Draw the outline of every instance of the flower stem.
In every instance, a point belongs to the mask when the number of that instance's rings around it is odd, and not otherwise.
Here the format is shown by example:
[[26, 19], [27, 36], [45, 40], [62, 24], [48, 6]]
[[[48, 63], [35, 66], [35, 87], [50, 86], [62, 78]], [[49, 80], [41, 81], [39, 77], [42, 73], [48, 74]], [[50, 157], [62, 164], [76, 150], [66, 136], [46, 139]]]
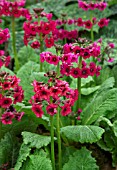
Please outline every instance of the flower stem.
[[[40, 53], [42, 53], [44, 49], [43, 50], [43, 45], [42, 34], [40, 34]], [[40, 72], [44, 71], [43, 70], [43, 64], [40, 60]]]
[[55, 160], [54, 147], [54, 129], [53, 116], [50, 116], [51, 132], [50, 130], [51, 134], [51, 158], [53, 170], [55, 170]]
[[61, 142], [60, 129], [60, 120], [59, 122], [60, 117], [59, 113], [59, 109], [58, 107], [57, 120], [57, 133], [58, 147], [58, 160], [59, 166], [58, 170], [61, 170], [62, 168], [61, 153], [62, 155], [61, 148]]
[[[79, 95], [76, 106], [76, 113], [80, 107], [81, 103], [81, 78], [79, 78], [81, 77], [77, 78], [77, 89], [79, 93]], [[79, 61], [78, 66], [80, 69], [82, 65], [82, 57], [79, 57]]]
[[15, 27], [15, 19], [16, 18], [12, 17], [12, 46], [14, 55], [15, 65], [15, 70], [18, 71], [20, 67], [19, 64], [18, 58], [17, 55], [16, 44], [16, 40]]
[[[57, 128], [56, 126], [57, 131], [57, 135], [58, 147], [58, 163], [59, 167], [58, 170], [61, 170], [62, 168], [61, 153], [62, 155], [61, 148], [61, 142], [60, 129], [60, 116], [59, 109], [58, 107], [57, 118]], [[57, 76], [61, 75], [60, 74], [60, 65], [58, 62], [57, 69]], [[59, 55], [59, 51], [58, 50], [57, 55]]]
[[[0, 120], [0, 140], [1, 142], [2, 134], [2, 122]], [[0, 119], [2, 115], [2, 109], [0, 109]]]

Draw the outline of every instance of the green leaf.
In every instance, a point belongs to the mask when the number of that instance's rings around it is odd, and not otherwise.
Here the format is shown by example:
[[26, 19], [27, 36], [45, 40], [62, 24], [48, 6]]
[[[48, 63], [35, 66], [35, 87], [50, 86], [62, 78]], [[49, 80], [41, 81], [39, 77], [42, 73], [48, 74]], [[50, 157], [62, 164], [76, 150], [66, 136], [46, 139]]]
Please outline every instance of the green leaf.
[[99, 117], [99, 118], [95, 123], [95, 125], [99, 126], [101, 122], [102, 124], [103, 122], [107, 124], [108, 126], [112, 127], [113, 125], [110, 120], [105, 117]]
[[30, 146], [28, 146], [23, 143], [21, 146], [19, 153], [19, 154], [16, 165], [15, 164], [14, 170], [20, 170], [20, 168], [21, 168], [24, 161], [26, 161], [27, 158], [30, 154], [31, 148], [28, 147]]
[[87, 105], [81, 114], [82, 125], [83, 124], [91, 124], [97, 120], [100, 116], [106, 115], [106, 111], [112, 111], [116, 109], [117, 99], [117, 89], [115, 88], [114, 88], [110, 90], [105, 92], [105, 93], [102, 94], [104, 95], [100, 95], [96, 97]]
[[30, 60], [35, 62], [39, 62], [39, 55], [36, 54], [35, 50], [28, 45], [29, 46], [25, 46], [21, 48], [20, 49], [18, 53], [18, 57], [21, 67], [23, 65]]
[[96, 161], [91, 155], [90, 151], [88, 150], [84, 147], [82, 148], [78, 151], [77, 150], [74, 154], [73, 152], [73, 155], [69, 157], [69, 161], [63, 166], [63, 170], [99, 170], [98, 166], [96, 165]]
[[113, 128], [116, 138], [117, 136], [117, 120], [116, 121], [115, 120], [113, 124]]
[[115, 65], [112, 70], [114, 75], [115, 81], [115, 87], [117, 87], [117, 65]]
[[100, 88], [100, 86], [96, 86], [94, 87], [82, 88], [81, 90], [81, 94], [84, 95], [88, 95], [96, 91]]
[[40, 72], [42, 73], [39, 73], [39, 68], [40, 68], [39, 64], [38, 64], [34, 62], [30, 61], [23, 66], [21, 68], [18, 72], [17, 75], [21, 80], [20, 86], [21, 85], [22, 85], [24, 92], [24, 99], [28, 101], [34, 93], [33, 90], [33, 86], [30, 84], [34, 81], [32, 80], [40, 80], [40, 82], [44, 81], [44, 82], [48, 79], [44, 77], [44, 73]]
[[85, 126], [80, 125], [78, 126], [68, 126], [61, 128], [61, 133], [63, 133], [67, 138], [76, 142], [86, 143], [84, 142], [90, 143], [97, 142], [101, 137], [104, 132], [104, 129], [100, 128], [101, 127], [91, 125], [87, 126], [83, 125]]
[[43, 157], [39, 155], [30, 155], [32, 156], [28, 156], [30, 157], [30, 161], [29, 161], [27, 165], [26, 163], [26, 166], [24, 170], [52, 170], [52, 167], [51, 162], [49, 158]]
[[40, 148], [44, 146], [47, 146], [51, 141], [51, 137], [49, 136], [44, 136], [36, 134], [29, 132], [22, 132], [22, 133], [23, 138], [24, 144], [28, 145], [27, 144], [31, 147], [35, 147], [39, 149]]
[[[81, 87], [83, 87], [87, 85], [89, 83], [95, 82], [94, 81], [93, 79], [90, 75], [89, 77], [85, 79], [86, 78], [82, 78], [81, 81]], [[72, 77], [71, 76], [72, 80], [71, 87], [74, 88], [76, 88], [77, 84], [77, 79], [75, 79]]]
[[95, 101], [95, 98], [102, 94], [102, 92], [104, 92], [112, 88], [113, 88], [114, 84], [115, 84], [115, 80], [114, 77], [111, 77], [109, 78], [105, 81], [104, 81], [96, 93], [94, 99]]
[[19, 144], [17, 138], [13, 135], [9, 134], [11, 133], [6, 133], [3, 139], [1, 140], [0, 145], [0, 167], [2, 164], [9, 163], [9, 166], [13, 167], [16, 161], [18, 155], [19, 149]]

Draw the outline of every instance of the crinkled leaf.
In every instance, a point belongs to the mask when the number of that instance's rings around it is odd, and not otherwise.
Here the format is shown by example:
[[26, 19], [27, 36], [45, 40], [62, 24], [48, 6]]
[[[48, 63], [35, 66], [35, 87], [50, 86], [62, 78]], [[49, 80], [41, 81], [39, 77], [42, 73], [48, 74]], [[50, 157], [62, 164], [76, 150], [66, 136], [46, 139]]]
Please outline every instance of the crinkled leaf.
[[25, 99], [24, 97], [25, 100], [29, 100], [34, 93], [33, 90], [33, 86], [30, 84], [34, 81], [32, 80], [37, 80], [35, 79], [42, 81], [40, 82], [44, 81], [44, 83], [46, 78], [44, 77], [44, 73], [39, 73], [40, 66], [38, 66], [40, 65], [34, 62], [30, 61], [29, 62], [25, 64], [25, 65], [21, 67], [19, 71], [18, 70], [17, 75], [21, 80], [20, 86], [21, 84], [22, 86], [24, 91], [24, 95]]
[[24, 143], [24, 144], [28, 145], [27, 144], [31, 147], [35, 147], [39, 149], [40, 148], [44, 146], [47, 146], [51, 141], [51, 137], [49, 136], [44, 136], [29, 132], [22, 132], [23, 139]]
[[69, 157], [69, 161], [63, 166], [63, 170], [99, 170], [98, 166], [96, 164], [96, 160], [91, 156], [91, 152], [84, 147], [79, 150], [73, 153], [73, 155]]
[[[94, 81], [92, 77], [90, 75], [89, 77], [85, 79], [86, 78], [82, 78], [81, 83], [81, 87], [83, 87], [89, 83], [93, 83]], [[72, 79], [71, 87], [74, 88], [76, 88], [77, 84], [77, 79], [75, 79], [71, 77]]]
[[102, 94], [102, 92], [104, 92], [112, 88], [113, 88], [114, 84], [115, 84], [115, 80], [114, 77], [111, 77], [109, 78], [105, 81], [104, 81], [96, 93], [94, 99], [95, 101], [95, 98]]
[[84, 126], [80, 125], [78, 126], [68, 126], [61, 128], [61, 133], [62, 133], [69, 139], [77, 142], [86, 143], [84, 142], [90, 143], [97, 142], [101, 137], [104, 132], [104, 129], [100, 128], [100, 127], [91, 125], [87, 126], [85, 124]]
[[100, 88], [100, 86], [96, 86], [94, 87], [82, 88], [81, 90], [81, 94], [84, 95], [88, 95], [96, 91]]
[[108, 91], [107, 91], [102, 95], [97, 96], [95, 99], [96, 100], [92, 100], [83, 111], [81, 114], [82, 125], [83, 124], [90, 124], [94, 122], [101, 116], [106, 115], [106, 111], [112, 111], [116, 109], [117, 99], [117, 89], [115, 88], [113, 89], [112, 89]]
[[13, 135], [9, 133], [6, 133], [3, 139], [1, 140], [0, 145], [0, 167], [3, 163], [4, 164], [8, 163], [9, 165], [9, 167], [14, 167], [15, 164], [18, 156], [19, 150], [20, 145], [16, 137]]
[[21, 48], [20, 49], [18, 53], [18, 57], [21, 67], [23, 65], [30, 60], [30, 61], [39, 62], [39, 55], [36, 54], [35, 50], [28, 45], [29, 46], [24, 46]]
[[27, 158], [30, 154], [31, 148], [28, 147], [30, 146], [28, 146], [23, 143], [21, 146], [19, 153], [19, 154], [16, 165], [15, 164], [14, 170], [20, 170], [20, 168], [21, 168], [24, 161], [26, 161]]
[[33, 155], [29, 156], [30, 158], [30, 159], [24, 170], [52, 170], [52, 167], [50, 159], [45, 157], [46, 156], [43, 157], [39, 155]]

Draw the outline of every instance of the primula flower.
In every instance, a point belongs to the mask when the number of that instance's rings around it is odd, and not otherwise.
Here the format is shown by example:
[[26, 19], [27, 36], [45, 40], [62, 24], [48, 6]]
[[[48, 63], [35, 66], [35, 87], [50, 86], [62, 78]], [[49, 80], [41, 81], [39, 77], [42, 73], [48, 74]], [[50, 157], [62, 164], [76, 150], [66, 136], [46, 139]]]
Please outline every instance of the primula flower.
[[50, 64], [57, 65], [59, 62], [59, 57], [55, 55], [52, 55], [50, 59]]
[[50, 114], [52, 116], [57, 113], [57, 108], [58, 106], [54, 104], [49, 104], [46, 108], [48, 114]]
[[1, 107], [4, 108], [8, 108], [12, 103], [12, 99], [7, 97], [3, 97], [5, 98], [2, 98]]
[[71, 68], [69, 65], [64, 63], [64, 64], [61, 65], [61, 67], [60, 71], [62, 75], [70, 76]]
[[85, 67], [84, 66], [81, 70], [81, 77], [83, 78], [87, 78], [89, 75], [89, 69]]
[[81, 76], [81, 70], [78, 68], [72, 68], [70, 73], [72, 77], [73, 76], [75, 78], [77, 78]]
[[35, 41], [31, 43], [31, 47], [35, 49], [36, 49], [40, 48], [40, 44], [39, 41]]
[[83, 26], [84, 24], [83, 20], [81, 19], [83, 18], [78, 18], [77, 22], [77, 26]]
[[89, 75], [91, 76], [95, 76], [94, 75], [96, 72], [96, 64], [92, 62], [93, 63], [90, 63], [89, 71]]
[[116, 46], [114, 45], [116, 44], [112, 43], [107, 44], [110, 46], [108, 47], [114, 48]]
[[14, 114], [11, 112], [7, 112], [3, 114], [2, 115], [1, 120], [3, 124], [12, 124], [12, 119], [14, 118]]
[[33, 104], [32, 107], [32, 111], [34, 112], [36, 116], [41, 118], [42, 117], [44, 113], [42, 109], [42, 105], [37, 104]]
[[51, 48], [54, 44], [54, 40], [51, 36], [50, 38], [46, 38], [45, 40], [45, 44], [47, 48]]
[[105, 18], [104, 18], [100, 19], [100, 21], [98, 22], [98, 26], [101, 28], [105, 26], [108, 26], [108, 24], [110, 20]]
[[11, 87], [11, 83], [9, 82], [4, 82], [2, 85], [3, 90], [9, 90]]
[[70, 114], [72, 112], [71, 109], [70, 105], [69, 104], [65, 104], [65, 105], [60, 108], [62, 108], [61, 113], [62, 116], [66, 116]]
[[89, 20], [88, 20], [84, 22], [85, 28], [90, 29], [91, 29], [93, 25], [91, 21]]
[[18, 121], [21, 121], [21, 119], [24, 114], [24, 112], [17, 112], [14, 114], [14, 118]]

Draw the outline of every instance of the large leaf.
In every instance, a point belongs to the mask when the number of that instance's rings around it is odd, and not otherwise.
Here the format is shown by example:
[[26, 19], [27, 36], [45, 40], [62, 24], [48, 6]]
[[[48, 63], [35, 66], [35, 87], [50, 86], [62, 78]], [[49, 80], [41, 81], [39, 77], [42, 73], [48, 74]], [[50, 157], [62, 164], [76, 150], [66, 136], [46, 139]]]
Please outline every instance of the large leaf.
[[114, 84], [115, 84], [115, 80], [114, 77], [111, 77], [109, 78], [102, 83], [102, 84], [96, 93], [94, 99], [95, 101], [95, 98], [99, 96], [100, 94], [101, 96], [101, 93], [106, 91], [112, 88], [113, 88]]
[[73, 155], [69, 157], [69, 161], [64, 165], [63, 170], [97, 170], [99, 169], [97, 165], [96, 166], [96, 161], [91, 155], [90, 151], [83, 147], [81, 150], [77, 151], [74, 153], [73, 154]]
[[24, 144], [28, 145], [27, 144], [31, 147], [35, 147], [39, 149], [40, 148], [44, 146], [47, 146], [51, 141], [51, 137], [49, 136], [44, 136], [36, 134], [29, 132], [22, 132], [22, 133], [23, 138]]
[[30, 158], [30, 159], [24, 170], [52, 170], [52, 167], [50, 159], [45, 157], [46, 156], [43, 157], [39, 155], [33, 155], [29, 156]]
[[97, 142], [101, 137], [104, 132], [104, 129], [101, 128], [97, 126], [91, 126], [93, 125], [85, 126], [80, 125], [78, 126], [68, 126], [61, 128], [61, 133], [62, 133], [69, 139], [74, 141], [83, 143], [88, 142], [86, 143], [90, 142], [89, 143]]
[[16, 165], [15, 164], [14, 170], [20, 170], [20, 168], [21, 168], [24, 161], [26, 161], [27, 158], [30, 154], [31, 148], [28, 147], [30, 146], [28, 146], [23, 143], [21, 146], [19, 153], [19, 154]]
[[100, 86], [96, 86], [94, 87], [82, 88], [81, 90], [81, 94], [84, 95], [88, 95], [96, 91], [100, 88]]
[[19, 144], [17, 138], [9, 133], [6, 133], [3, 139], [1, 140], [0, 145], [0, 167], [2, 164], [9, 163], [9, 166], [13, 167], [16, 161], [18, 154], [19, 148]]
[[113, 127], [114, 131], [116, 138], [117, 136], [117, 119], [115, 122], [114, 120]]
[[30, 84], [34, 81], [33, 80], [39, 79], [38, 80], [42, 81], [46, 81], [47, 79], [48, 78], [44, 77], [44, 73], [39, 73], [39, 68], [40, 68], [39, 64], [38, 64], [34, 62], [30, 61], [23, 66], [21, 68], [18, 72], [17, 75], [21, 80], [20, 86], [21, 85], [22, 85], [24, 92], [24, 94], [25, 100], [29, 100], [34, 93], [33, 92], [33, 86]]
[[82, 124], [91, 124], [97, 120], [97, 118], [99, 118], [101, 116], [106, 115], [106, 111], [112, 111], [116, 109], [117, 99], [117, 89], [115, 88], [113, 89], [112, 89], [102, 94], [104, 95], [100, 95], [95, 98], [95, 100], [92, 100], [83, 111], [81, 114]]
[[21, 67], [23, 65], [30, 60], [32, 61], [39, 62], [39, 55], [37, 55], [34, 49], [29, 46], [25, 46], [21, 48], [18, 53], [18, 57]]

